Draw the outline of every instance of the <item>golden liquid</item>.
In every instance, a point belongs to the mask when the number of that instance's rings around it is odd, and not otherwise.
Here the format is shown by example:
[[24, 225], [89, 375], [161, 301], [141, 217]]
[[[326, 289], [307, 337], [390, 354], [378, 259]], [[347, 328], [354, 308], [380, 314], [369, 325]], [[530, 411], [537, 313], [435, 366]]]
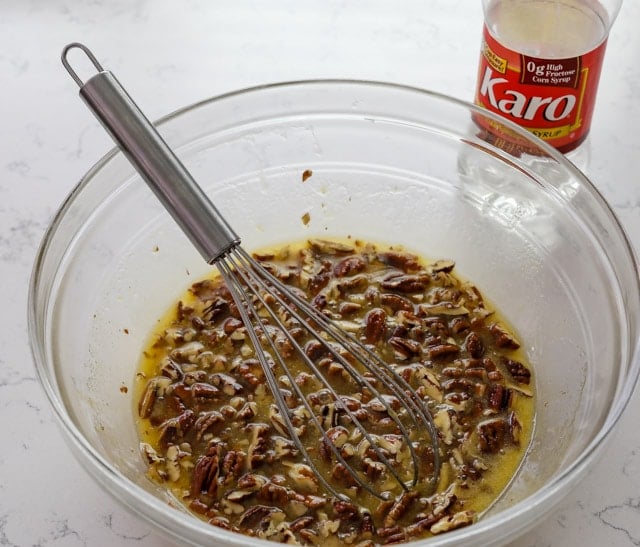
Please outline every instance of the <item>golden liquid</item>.
[[[515, 390], [510, 408], [516, 413], [522, 427], [519, 446], [506, 446], [500, 453], [492, 455], [483, 454], [483, 459], [489, 468], [477, 481], [470, 481], [470, 487], [458, 492], [459, 500], [462, 508], [480, 514], [488, 509], [503, 493], [516, 474], [531, 441], [535, 422], [535, 396], [527, 396]], [[165, 330], [175, 322], [177, 317], [175, 302], [158, 322], [150, 337], [140, 362], [134, 385], [134, 412], [141, 442], [148, 443], [160, 453], [159, 444], [159, 428], [151, 426], [148, 419], [138, 418], [138, 402], [142, 396], [148, 379], [159, 375], [162, 359], [166, 354], [165, 349], [155, 347], [156, 340], [162, 338]], [[190, 489], [190, 475], [183, 472], [178, 481], [164, 483], [179, 501], [184, 499]], [[455, 474], [447, 461], [443, 461], [437, 492], [441, 492], [447, 489]], [[523, 386], [534, 392], [535, 377], [523, 350], [509, 351], [509, 357], [526, 365], [532, 373], [531, 386]], [[366, 494], [352, 501], [367, 508], [373, 513], [379, 503], [378, 499]], [[260, 406], [256, 417], [263, 415], [265, 422], [269, 405], [273, 400], [269, 394], [263, 401], [256, 400]], [[484, 297], [485, 306], [494, 311], [491, 318], [515, 332], [507, 322]], [[188, 290], [180, 299], [187, 306], [192, 306], [198, 299]], [[283, 247], [260, 250], [259, 254], [273, 253], [281, 256]], [[292, 257], [304, 243], [285, 246]], [[217, 278], [217, 274], [213, 271], [211, 279]], [[353, 245], [354, 241], [344, 240], [348, 244]], [[456, 272], [456, 279], [462, 279]], [[382, 245], [375, 248], [384, 250]]]

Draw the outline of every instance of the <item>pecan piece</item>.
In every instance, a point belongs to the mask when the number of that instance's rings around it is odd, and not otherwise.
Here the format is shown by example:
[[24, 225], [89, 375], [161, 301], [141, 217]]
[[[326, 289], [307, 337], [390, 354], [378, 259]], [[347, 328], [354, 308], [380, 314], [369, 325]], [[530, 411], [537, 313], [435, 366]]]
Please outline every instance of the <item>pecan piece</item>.
[[380, 303], [385, 306], [388, 306], [392, 311], [396, 312], [401, 311], [414, 312], [414, 304], [407, 298], [403, 296], [391, 293], [381, 293], [380, 296]]
[[390, 527], [396, 524], [399, 519], [406, 513], [412, 503], [418, 496], [418, 492], [414, 491], [409, 491], [403, 493], [395, 502], [389, 510], [383, 521], [383, 525], [386, 527]]
[[507, 331], [504, 327], [497, 323], [494, 323], [489, 326], [489, 331], [493, 337], [496, 344], [499, 348], [510, 349], [514, 350], [519, 348], [520, 344], [511, 333]]
[[268, 479], [262, 475], [258, 474], [248, 473], [243, 475], [238, 479], [237, 484], [238, 488], [252, 492], [256, 492], [265, 485], [268, 481]]
[[339, 516], [340, 520], [348, 521], [358, 514], [358, 509], [356, 505], [351, 502], [349, 502], [342, 500], [336, 500], [333, 505], [334, 510]]
[[304, 347], [304, 351], [306, 356], [313, 361], [316, 362], [322, 357], [326, 356], [328, 353], [326, 346], [320, 342], [316, 340], [309, 340]]
[[505, 446], [509, 433], [509, 427], [506, 421], [501, 418], [496, 418], [479, 423], [476, 429], [478, 436], [478, 448], [484, 453], [497, 453]]
[[321, 290], [327, 286], [332, 276], [331, 272], [321, 272], [313, 276], [309, 281], [309, 285], [308, 287], [312, 295], [317, 295]]
[[370, 344], [375, 344], [383, 338], [386, 328], [386, 313], [381, 308], [372, 308], [366, 315], [364, 319], [365, 325], [365, 340]]
[[189, 409], [183, 412], [178, 416], [166, 420], [160, 427], [160, 443], [162, 446], [166, 446], [171, 443], [174, 443], [182, 439], [195, 423], [196, 419], [195, 413]]
[[472, 332], [465, 338], [465, 348], [466, 350], [472, 358], [477, 359], [481, 358], [484, 354], [485, 348], [481, 338], [476, 332]]
[[248, 457], [249, 467], [253, 469], [262, 462], [264, 461], [268, 447], [267, 435], [270, 429], [268, 425], [263, 423], [251, 423], [246, 426], [245, 430], [250, 432], [250, 442], [248, 450]]
[[220, 390], [214, 386], [207, 383], [200, 382], [196, 382], [191, 386], [191, 390], [192, 396], [196, 399], [206, 400], [210, 399], [214, 399], [218, 398], [220, 394]]
[[341, 302], [338, 306], [338, 313], [342, 316], [347, 316], [352, 315], [361, 310], [362, 306], [360, 304], [353, 302]]
[[339, 278], [361, 272], [366, 268], [366, 263], [362, 257], [358, 256], [351, 256], [346, 258], [345, 258], [336, 264], [333, 268], [334, 275]]
[[155, 402], [157, 398], [158, 386], [158, 378], [152, 378], [146, 385], [144, 393], [139, 402], [138, 408], [139, 416], [142, 418], [148, 418], [151, 416]]
[[397, 357], [402, 360], [405, 360], [414, 355], [418, 355], [422, 352], [422, 347], [420, 343], [414, 340], [394, 336], [389, 339], [389, 343], [394, 349]]
[[357, 482], [353, 476], [346, 468], [342, 463], [337, 463], [332, 470], [332, 478], [339, 482], [347, 487], [358, 486]]
[[191, 485], [191, 496], [195, 498], [201, 493], [207, 493], [210, 495], [215, 496], [217, 492], [217, 480], [220, 470], [220, 458], [222, 451], [221, 445], [217, 444], [209, 448], [206, 455], [200, 456], [197, 461], [194, 468]]
[[500, 384], [491, 384], [487, 393], [487, 404], [490, 409], [496, 412], [503, 410], [509, 407], [512, 395], [512, 391]]
[[333, 456], [333, 452], [330, 445], [332, 444], [339, 449], [347, 442], [349, 436], [349, 432], [344, 426], [338, 426], [330, 428], [326, 432], [326, 436], [323, 436], [321, 441], [319, 450], [320, 454], [325, 461], [331, 461]]
[[210, 411], [201, 413], [196, 420], [194, 425], [196, 433], [196, 438], [199, 442], [205, 433], [214, 426], [226, 422], [223, 416], [220, 412], [213, 410], [215, 411]]
[[426, 349], [429, 358], [433, 359], [442, 357], [446, 357], [457, 354], [461, 351], [458, 345], [447, 343], [442, 344], [437, 344]]
[[455, 266], [455, 262], [453, 260], [445, 259], [441, 259], [434, 262], [430, 267], [432, 272], [436, 273], [440, 272], [449, 273], [453, 270]]
[[390, 251], [377, 254], [377, 259], [384, 264], [400, 269], [407, 273], [419, 270], [420, 266], [416, 256], [408, 253], [404, 253]]
[[256, 494], [257, 499], [279, 507], [283, 507], [289, 499], [289, 495], [288, 490], [284, 486], [278, 485], [272, 482], [267, 482]]
[[467, 330], [471, 327], [470, 322], [467, 317], [461, 316], [456, 316], [451, 320], [450, 325], [450, 329], [454, 334], [458, 334]]
[[222, 326], [223, 330], [225, 334], [230, 335], [243, 326], [243, 322], [240, 320], [233, 317], [229, 317], [223, 321]]
[[522, 426], [518, 420], [516, 416], [515, 412], [511, 412], [508, 417], [507, 420], [509, 427], [510, 440], [514, 444], [519, 445], [520, 441], [520, 437], [522, 432]]
[[364, 457], [362, 461], [362, 468], [364, 472], [371, 480], [375, 480], [379, 478], [385, 471], [385, 466], [382, 462], [374, 460], [368, 457]]
[[304, 516], [298, 518], [292, 522], [289, 527], [291, 531], [295, 532], [304, 528], [306, 528], [313, 524], [315, 520], [314, 517], [308, 515]]
[[220, 473], [223, 478], [221, 483], [226, 485], [230, 483], [241, 474], [244, 469], [246, 461], [246, 454], [240, 451], [233, 450], [226, 453], [222, 461]]
[[310, 467], [305, 464], [297, 463], [289, 465], [289, 470], [288, 474], [295, 484], [298, 489], [305, 493], [315, 493], [318, 488], [318, 479]]
[[517, 383], [522, 384], [529, 385], [531, 377], [531, 372], [520, 362], [502, 357], [502, 363], [506, 368], [512, 377]]
[[224, 315], [229, 312], [230, 308], [230, 302], [224, 299], [225, 298], [217, 297], [204, 309], [204, 316], [208, 321], [213, 323], [218, 318]]
[[442, 518], [429, 528], [432, 534], [437, 534], [455, 529], [472, 524], [475, 519], [475, 513], [471, 511], [460, 511], [452, 515], [448, 515]]
[[267, 529], [271, 520], [275, 518], [285, 517], [285, 515], [283, 511], [275, 507], [271, 507], [262, 505], [255, 505], [246, 510], [241, 516], [238, 523], [240, 527], [254, 532], [263, 531]]
[[425, 275], [415, 274], [399, 274], [395, 273], [388, 276], [380, 282], [381, 287], [387, 290], [394, 290], [403, 293], [414, 293], [423, 291], [428, 285], [430, 281], [429, 277]]

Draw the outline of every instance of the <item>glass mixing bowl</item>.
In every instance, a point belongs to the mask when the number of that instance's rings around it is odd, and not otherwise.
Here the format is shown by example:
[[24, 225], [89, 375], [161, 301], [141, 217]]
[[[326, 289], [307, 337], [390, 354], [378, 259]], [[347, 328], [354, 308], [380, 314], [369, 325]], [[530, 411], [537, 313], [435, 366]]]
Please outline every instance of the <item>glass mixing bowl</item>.
[[[472, 121], [472, 114], [498, 120], [468, 104], [418, 89], [377, 83], [341, 81], [313, 81], [261, 87], [210, 99], [165, 118], [159, 125], [160, 131], [244, 241], [243, 248], [250, 249], [313, 237], [350, 236], [381, 243], [398, 243], [428, 258], [455, 258], [458, 273], [476, 283], [518, 331], [536, 376], [537, 410], [534, 437], [519, 474], [499, 501], [474, 525], [418, 543], [428, 545], [501, 544], [530, 528], [560, 500], [594, 462], [633, 391], [639, 372], [638, 346], [640, 299], [637, 265], [628, 241], [612, 211], [587, 179], [563, 157], [539, 141], [530, 139], [537, 155], [514, 155], [487, 141]], [[73, 453], [90, 474], [116, 499], [184, 545], [244, 545], [248, 538], [209, 525], [190, 515], [145, 477], [134, 420], [133, 383], [141, 352], [157, 321], [190, 284], [211, 271], [120, 152], [112, 151], [83, 178], [55, 216], [38, 253], [30, 286], [29, 317], [30, 338], [38, 374]], [[309, 168], [314, 174], [303, 183], [301, 174]]]

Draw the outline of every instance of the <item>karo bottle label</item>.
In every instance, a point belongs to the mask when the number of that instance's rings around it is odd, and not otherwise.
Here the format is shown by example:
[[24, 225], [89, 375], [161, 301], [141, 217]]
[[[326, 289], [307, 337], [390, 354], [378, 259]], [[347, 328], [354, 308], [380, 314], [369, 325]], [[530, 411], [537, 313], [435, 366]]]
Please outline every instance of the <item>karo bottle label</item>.
[[[583, 142], [589, 131], [598, 83], [606, 45], [606, 40], [591, 51], [576, 57], [547, 59], [526, 55], [504, 47], [492, 36], [485, 23], [475, 100], [477, 104], [518, 124], [564, 153], [573, 149]], [[504, 126], [477, 115], [474, 120], [495, 138], [514, 146], [526, 147], [525, 142]]]

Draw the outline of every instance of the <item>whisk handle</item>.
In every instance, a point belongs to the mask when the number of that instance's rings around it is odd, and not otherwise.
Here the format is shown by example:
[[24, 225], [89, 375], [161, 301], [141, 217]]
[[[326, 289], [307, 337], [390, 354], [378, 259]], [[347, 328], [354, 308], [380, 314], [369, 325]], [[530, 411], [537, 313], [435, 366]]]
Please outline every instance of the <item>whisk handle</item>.
[[[213, 264], [229, 250], [240, 243], [240, 239], [171, 149], [111, 72], [103, 70], [91, 52], [83, 44], [73, 43], [65, 47], [62, 56], [63, 64], [80, 88], [80, 96], [109, 133], [138, 172], [208, 263]], [[81, 49], [88, 57], [98, 72], [83, 83], [68, 63], [67, 54], [71, 48]]]

